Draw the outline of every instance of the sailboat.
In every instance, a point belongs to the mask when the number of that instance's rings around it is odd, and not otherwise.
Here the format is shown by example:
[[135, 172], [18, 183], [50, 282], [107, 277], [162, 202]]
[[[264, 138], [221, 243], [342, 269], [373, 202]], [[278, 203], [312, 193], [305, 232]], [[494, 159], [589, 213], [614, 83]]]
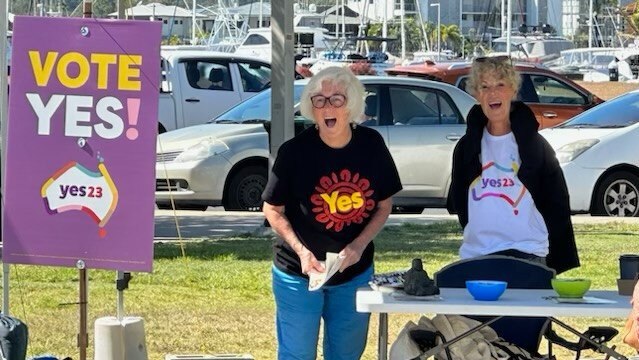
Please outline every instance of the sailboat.
[[[205, 46], [210, 50], [225, 52], [234, 52], [240, 45], [248, 32], [248, 22], [239, 14], [231, 14], [221, 0], [216, 11], [215, 24], [210, 36]], [[238, 24], [243, 24], [240, 26], [236, 25]]]

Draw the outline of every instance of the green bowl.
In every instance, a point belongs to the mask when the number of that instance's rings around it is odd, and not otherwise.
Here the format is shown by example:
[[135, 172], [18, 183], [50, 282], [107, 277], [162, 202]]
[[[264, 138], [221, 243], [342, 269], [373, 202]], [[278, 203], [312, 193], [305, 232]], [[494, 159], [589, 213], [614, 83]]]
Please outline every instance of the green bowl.
[[566, 278], [562, 279], [554, 278], [551, 282], [552, 287], [561, 298], [582, 298], [589, 289], [591, 285], [591, 280], [587, 279], [575, 278]]

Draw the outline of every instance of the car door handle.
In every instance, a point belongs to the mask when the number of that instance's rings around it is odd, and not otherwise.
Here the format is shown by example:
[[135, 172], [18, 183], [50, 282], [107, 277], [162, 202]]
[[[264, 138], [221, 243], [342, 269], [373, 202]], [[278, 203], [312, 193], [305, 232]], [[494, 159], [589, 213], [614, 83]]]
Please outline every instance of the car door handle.
[[189, 98], [184, 101], [188, 102], [200, 102], [200, 100], [196, 98]]
[[447, 136], [446, 134], [446, 139], [453, 141], [458, 141], [461, 137], [461, 135], [457, 134], [448, 134]]
[[542, 113], [544, 117], [549, 118], [556, 118], [557, 116], [558, 115], [554, 112], [550, 111], [545, 111]]

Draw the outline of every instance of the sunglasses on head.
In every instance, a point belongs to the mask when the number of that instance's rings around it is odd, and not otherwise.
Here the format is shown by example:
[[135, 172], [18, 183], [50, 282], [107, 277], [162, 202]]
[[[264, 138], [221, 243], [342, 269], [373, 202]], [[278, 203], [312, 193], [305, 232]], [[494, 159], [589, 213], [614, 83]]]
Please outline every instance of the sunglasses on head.
[[512, 66], [512, 59], [507, 55], [500, 55], [498, 56], [486, 56], [478, 57], [474, 59], [474, 62], [481, 63], [489, 63], [498, 64], [503, 63], [509, 60]]

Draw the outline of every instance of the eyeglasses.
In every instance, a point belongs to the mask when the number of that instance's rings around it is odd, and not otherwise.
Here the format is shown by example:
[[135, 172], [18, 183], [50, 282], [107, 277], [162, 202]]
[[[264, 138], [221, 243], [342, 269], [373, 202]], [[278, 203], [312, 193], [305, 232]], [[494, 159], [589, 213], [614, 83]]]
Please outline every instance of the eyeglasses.
[[328, 97], [321, 95], [315, 95], [310, 98], [312, 104], [314, 108], [322, 109], [326, 106], [327, 102], [331, 104], [333, 107], [337, 108], [341, 107], [345, 104], [346, 100], [345, 95], [339, 94], [335, 94]]
[[498, 56], [486, 56], [478, 57], [474, 59], [474, 62], [481, 63], [487, 63], [500, 64], [509, 61], [512, 66], [512, 60], [510, 56], [504, 55], [500, 55]]

